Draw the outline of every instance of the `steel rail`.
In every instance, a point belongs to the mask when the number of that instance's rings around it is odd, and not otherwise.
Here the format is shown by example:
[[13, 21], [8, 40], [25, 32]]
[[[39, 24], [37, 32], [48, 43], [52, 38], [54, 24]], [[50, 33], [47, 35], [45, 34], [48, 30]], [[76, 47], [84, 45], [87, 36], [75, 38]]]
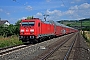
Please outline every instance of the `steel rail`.
[[2, 56], [13, 51], [18, 50], [22, 48], [24, 48], [29, 46], [31, 45], [15, 45], [17, 46], [12, 46], [8, 48], [9, 47], [0, 49], [0, 56]]
[[[69, 36], [69, 38], [56, 47], [50, 51], [50, 52], [46, 54], [42, 57], [39, 59], [37, 60], [45, 60], [50, 56], [57, 50], [70, 39], [71, 39], [71, 36]], [[72, 36], [74, 36], [73, 34]]]
[[18, 45], [10, 46], [8, 47], [0, 48], [0, 51], [3, 50], [14, 47], [19, 46], [24, 44], [20, 44]]
[[[66, 54], [63, 60], [68, 60], [68, 58], [73, 47], [75, 42], [77, 39], [76, 37], [75, 41], [74, 39], [71, 45]], [[75, 36], [78, 37], [78, 35]]]

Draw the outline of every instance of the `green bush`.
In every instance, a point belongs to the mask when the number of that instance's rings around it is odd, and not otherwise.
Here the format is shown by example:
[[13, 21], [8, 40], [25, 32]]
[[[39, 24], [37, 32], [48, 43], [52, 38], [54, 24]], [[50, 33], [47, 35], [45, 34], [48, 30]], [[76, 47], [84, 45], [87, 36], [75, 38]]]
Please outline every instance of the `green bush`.
[[[86, 35], [87, 33], [85, 33], [84, 31], [83, 36], [85, 39], [88, 45], [89, 47], [90, 45], [90, 39], [88, 39]], [[90, 31], [88, 31], [88, 34], [90, 34]]]

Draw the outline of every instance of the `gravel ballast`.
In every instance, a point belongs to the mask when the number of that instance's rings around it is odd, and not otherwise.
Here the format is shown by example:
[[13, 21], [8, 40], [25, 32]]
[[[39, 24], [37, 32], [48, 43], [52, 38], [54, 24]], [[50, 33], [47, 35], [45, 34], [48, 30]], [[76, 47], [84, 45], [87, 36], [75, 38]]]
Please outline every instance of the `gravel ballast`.
[[[15, 51], [11, 53], [5, 54], [7, 55], [0, 56], [0, 60], [33, 60], [33, 58], [34, 58], [40, 54], [47, 49], [47, 46], [55, 42], [56, 41], [60, 40], [62, 38], [66, 37], [67, 35], [60, 37], [51, 39], [40, 43], [38, 43], [34, 45], [32, 45], [28, 47], [18, 50]], [[70, 35], [70, 34], [69, 33], [69, 35]]]
[[76, 51], [75, 50], [75, 55], [74, 60], [90, 60], [90, 50], [86, 43], [86, 41], [82, 36], [82, 35], [79, 36], [81, 37], [80, 40], [79, 45], [75, 47]]

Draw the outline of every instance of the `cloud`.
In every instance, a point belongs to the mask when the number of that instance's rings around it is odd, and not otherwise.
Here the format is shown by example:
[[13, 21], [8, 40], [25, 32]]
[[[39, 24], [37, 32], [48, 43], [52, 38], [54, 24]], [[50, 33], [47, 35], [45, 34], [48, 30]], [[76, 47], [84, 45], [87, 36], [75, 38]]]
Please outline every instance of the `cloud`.
[[90, 8], [90, 4], [86, 3], [82, 4], [79, 6], [79, 7], [84, 9], [85, 7], [85, 9]]
[[29, 3], [27, 2], [23, 5], [27, 5]]
[[[46, 14], [50, 15], [46, 18], [50, 20], [53, 19], [54, 20], [67, 19], [77, 19], [88, 18], [89, 17], [90, 19], [90, 4], [86, 3], [84, 3], [80, 5], [76, 5], [71, 7], [67, 10], [66, 11], [56, 10], [57, 9], [53, 10], [46, 10]], [[35, 14], [40, 18], [43, 17], [42, 13], [37, 12], [39, 13]]]
[[54, 10], [52, 11], [48, 10], [47, 9], [46, 14], [50, 15], [46, 18], [49, 20], [56, 20], [60, 19], [60, 17], [64, 14], [59, 10]]
[[59, 10], [52, 10], [54, 11], [47, 10], [46, 13], [50, 15], [56, 15], [61, 16], [62, 14], [63, 13]]
[[8, 13], [5, 14], [10, 15], [9, 11]]
[[26, 19], [28, 17], [23, 16], [25, 17], [22, 17], [15, 20], [17, 20]]
[[50, 2], [52, 0], [46, 0], [46, 2]]
[[76, 5], [69, 8], [71, 10], [78, 9], [78, 6]]
[[6, 15], [10, 15], [10, 13], [2, 9], [0, 9], [0, 12], [2, 12], [6, 14]]
[[90, 4], [86, 3], [84, 3], [80, 5], [77, 5], [70, 7], [68, 11], [65, 12], [67, 13], [64, 13], [69, 15], [71, 14], [72, 16], [73, 14], [72, 18], [81, 18], [85, 17], [85, 18], [90, 16]]
[[4, 9], [0, 9], [0, 12], [4, 11], [2, 10]]
[[39, 12], [35, 15], [39, 16], [43, 16], [41, 12], [40, 14]]
[[[47, 16], [47, 20], [49, 20], [56, 19], [54, 20], [59, 19], [60, 16], [62, 16], [62, 12], [60, 10], [56, 10], [50, 11], [51, 10], [46, 10], [46, 13], [45, 14], [50, 16]], [[43, 19], [44, 17], [42, 13], [38, 12], [35, 16], [36, 17]]]
[[87, 12], [87, 10], [90, 10], [90, 4], [86, 3], [84, 3], [80, 5], [76, 5], [69, 8], [70, 10], [77, 11], [75, 10]]
[[64, 5], [65, 4], [61, 4], [62, 8]]
[[72, 4], [76, 2], [72, 1], [71, 4], [72, 2]]
[[82, 0], [76, 0], [74, 1], [80, 2]]
[[31, 6], [27, 6], [25, 9], [29, 11], [33, 10], [32, 9], [32, 7]]
[[72, 0], [71, 2], [72, 4], [82, 2], [84, 0]]
[[64, 13], [68, 15], [75, 13], [74, 12], [73, 10], [69, 10], [65, 12]]
[[36, 15], [33, 16], [37, 18], [43, 19], [43, 14], [39, 12], [37, 14], [36, 12]]
[[20, 19], [26, 19], [28, 17], [23, 17]]

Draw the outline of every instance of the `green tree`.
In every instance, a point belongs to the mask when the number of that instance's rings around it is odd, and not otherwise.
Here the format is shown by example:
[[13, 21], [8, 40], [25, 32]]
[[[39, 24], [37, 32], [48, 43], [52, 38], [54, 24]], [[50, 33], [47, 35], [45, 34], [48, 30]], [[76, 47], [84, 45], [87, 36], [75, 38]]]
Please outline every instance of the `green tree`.
[[8, 33], [9, 31], [8, 35], [14, 35], [15, 33], [15, 31], [16, 27], [12, 24], [8, 26]]
[[32, 16], [33, 17], [28, 16], [27, 19], [32, 19], [34, 17]]
[[67, 24], [67, 26], [71, 26], [71, 24]]
[[21, 20], [18, 20], [15, 24], [15, 29], [14, 33], [17, 35], [19, 35], [19, 34], [20, 29], [19, 31], [20, 27]]
[[21, 20], [18, 20], [15, 24], [16, 26], [20, 26]]
[[3, 35], [3, 27], [4, 26], [0, 25], [0, 35]]

